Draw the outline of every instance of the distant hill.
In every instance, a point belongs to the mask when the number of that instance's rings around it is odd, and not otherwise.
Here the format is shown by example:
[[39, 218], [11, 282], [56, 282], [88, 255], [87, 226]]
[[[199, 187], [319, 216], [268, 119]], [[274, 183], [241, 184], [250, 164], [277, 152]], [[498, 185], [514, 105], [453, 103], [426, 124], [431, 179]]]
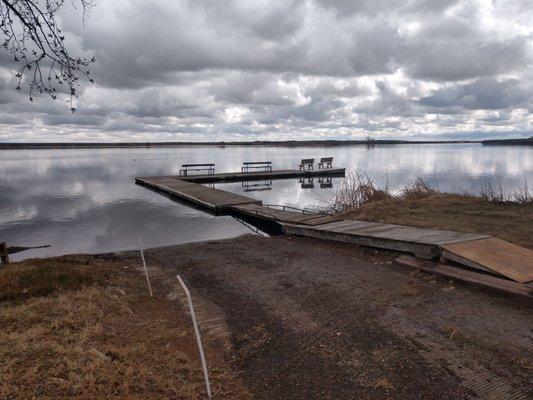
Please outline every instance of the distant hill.
[[504, 139], [486, 140], [482, 141], [483, 146], [484, 145], [533, 145], [533, 135], [532, 137], [519, 139]]

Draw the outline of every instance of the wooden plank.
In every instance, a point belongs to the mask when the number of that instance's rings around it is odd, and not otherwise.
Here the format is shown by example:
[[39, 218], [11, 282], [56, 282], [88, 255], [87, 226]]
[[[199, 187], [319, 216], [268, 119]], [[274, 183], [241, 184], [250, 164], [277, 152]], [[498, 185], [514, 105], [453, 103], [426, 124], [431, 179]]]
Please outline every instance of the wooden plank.
[[341, 221], [324, 224], [317, 227], [315, 228], [319, 230], [330, 231], [331, 231], [345, 227], [349, 227], [358, 226], [359, 222], [360, 221], [346, 220], [341, 220]]
[[254, 204], [245, 204], [233, 207], [235, 210], [254, 216], [266, 217], [270, 216], [278, 222], [289, 223], [295, 223], [303, 225], [315, 226], [342, 220], [340, 216], [329, 215], [325, 214], [316, 214], [285, 210]]
[[356, 221], [350, 220], [346, 220], [351, 222], [349, 224], [341, 225], [336, 227], [323, 229], [322, 226], [317, 229], [330, 230], [336, 232], [342, 232], [356, 230], [361, 229], [367, 227], [375, 226], [378, 224], [371, 222]]
[[520, 296], [533, 301], [533, 289], [530, 285], [519, 283], [477, 272], [468, 270], [461, 268], [430, 261], [422, 260], [410, 256], [402, 255], [395, 258], [394, 265], [417, 269], [425, 272], [441, 276], [445, 278], [494, 290], [508, 294]]
[[137, 182], [148, 186], [154, 189], [170, 195], [193, 203], [213, 211], [221, 211], [235, 205], [251, 203], [261, 204], [261, 202], [255, 199], [212, 188], [189, 182], [184, 182], [178, 179], [166, 177], [164, 178], [136, 178]]
[[533, 281], [533, 251], [504, 241], [496, 238], [489, 238], [487, 239], [475, 240], [459, 243], [447, 244], [443, 246], [443, 257], [450, 260], [455, 261], [473, 268], [485, 268], [512, 279], [517, 282], [523, 283]]
[[398, 226], [398, 228], [387, 231], [373, 232], [372, 236], [385, 236], [394, 239], [417, 242], [421, 243], [442, 244], [460, 242], [476, 239], [486, 238], [489, 236], [481, 235], [474, 235], [457, 232], [438, 230], [421, 229], [419, 228], [403, 226]]
[[319, 217], [325, 217], [318, 215], [307, 213], [288, 211], [278, 209], [274, 208], [270, 208], [262, 206], [255, 206], [246, 205], [242, 206], [232, 207], [238, 210], [249, 215], [263, 217], [270, 217], [275, 220], [280, 222], [284, 222], [306, 224], [308, 220], [313, 220]]
[[459, 242], [476, 239], [486, 238], [489, 236], [441, 230], [426, 229], [400, 225], [382, 224], [378, 223], [359, 221], [353, 221], [353, 223], [344, 223], [340, 222], [334, 225], [323, 225], [317, 228], [323, 230], [328, 230], [339, 233], [344, 233], [356, 235], [364, 235], [369, 237], [396, 240], [407, 242], [424, 243], [433, 245], [437, 245], [443, 243], [450, 243]]
[[341, 218], [333, 215], [320, 215], [306, 220], [302, 222], [301, 223], [305, 225], [313, 226], [317, 226], [325, 224], [342, 220]]
[[381, 237], [400, 240], [434, 244], [441, 244], [459, 242], [476, 239], [489, 238], [485, 235], [482, 235], [434, 229], [420, 228], [409, 226], [356, 221], [362, 225], [347, 225], [339, 229], [333, 228], [335, 232], [351, 232], [355, 234], [372, 236], [373, 237]]
[[345, 230], [346, 233], [351, 233], [361, 235], [381, 237], [388, 237], [396, 232], [405, 230], [405, 228], [400, 226], [389, 225], [383, 224], [375, 224], [361, 227], [357, 227], [351, 230]]
[[322, 239], [356, 244], [365, 246], [412, 253], [422, 258], [432, 258], [440, 255], [440, 248], [436, 245], [425, 243], [409, 242], [398, 240], [394, 240], [383, 237], [373, 237], [366, 235], [362, 235], [351, 233], [320, 229], [321, 226], [317, 227], [305, 226], [298, 224], [284, 224], [283, 229], [286, 234], [312, 237]]

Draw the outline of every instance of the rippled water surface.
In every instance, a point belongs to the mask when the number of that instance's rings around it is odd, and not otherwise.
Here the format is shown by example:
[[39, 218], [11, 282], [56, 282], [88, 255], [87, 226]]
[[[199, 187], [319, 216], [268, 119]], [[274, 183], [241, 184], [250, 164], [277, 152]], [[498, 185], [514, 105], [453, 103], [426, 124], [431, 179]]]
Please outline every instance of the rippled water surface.
[[[27, 251], [14, 255], [12, 259], [80, 252], [100, 252], [136, 248], [139, 235], [146, 247], [230, 237], [250, 231], [231, 217], [214, 217], [171, 200], [134, 184], [134, 176], [176, 174], [181, 163], [215, 162], [217, 172], [240, 170], [242, 161], [272, 160], [275, 169], [295, 168], [301, 158], [333, 156], [335, 166], [364, 170], [383, 187], [387, 181], [391, 191], [418, 175], [424, 177], [443, 190], [476, 192], [487, 177], [502, 183], [505, 191], [512, 192], [523, 186], [526, 178], [533, 187], [533, 148], [524, 146], [482, 146], [478, 144], [452, 144], [446, 145], [353, 146], [320, 148], [240, 147], [204, 147], [124, 149], [8, 150], [0, 150], [0, 241], [7, 241], [8, 245], [28, 246], [50, 244], [51, 248]], [[239, 183], [219, 184], [215, 187], [261, 199], [268, 204], [282, 204], [300, 207], [322, 207], [332, 199], [341, 179], [315, 180], [309, 181], [292, 180], [255, 182], [256, 187]]]

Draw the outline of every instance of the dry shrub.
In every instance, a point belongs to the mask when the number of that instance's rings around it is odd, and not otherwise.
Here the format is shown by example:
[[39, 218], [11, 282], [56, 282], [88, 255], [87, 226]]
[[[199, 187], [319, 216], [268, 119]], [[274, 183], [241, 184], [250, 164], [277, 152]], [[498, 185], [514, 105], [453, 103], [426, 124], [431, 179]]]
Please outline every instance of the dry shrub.
[[488, 176], [484, 176], [483, 179], [480, 192], [477, 196], [490, 203], [499, 203], [512, 202], [524, 205], [527, 205], [533, 203], [533, 197], [530, 192], [526, 177], [524, 180], [524, 186], [523, 186], [513, 193], [506, 194], [503, 187], [503, 180], [500, 174], [493, 179]]
[[506, 199], [504, 194], [502, 178], [500, 175], [494, 184], [493, 181], [490, 177], [484, 175], [479, 196], [484, 200], [493, 203], [503, 203]]
[[513, 195], [513, 200], [518, 203], [521, 204], [532, 204], [533, 202], [533, 197], [530, 193], [527, 182], [526, 178], [524, 181], [524, 186], [516, 191]]
[[333, 209], [337, 211], [345, 211], [349, 209], [361, 207], [364, 204], [389, 198], [390, 196], [386, 191], [379, 189], [373, 180], [365, 173], [356, 169], [348, 175], [343, 181], [335, 196], [333, 204]]
[[436, 194], [437, 190], [431, 187], [431, 185], [421, 177], [417, 177], [411, 180], [410, 180], [407, 186], [401, 189], [400, 193], [402, 198], [407, 199], [419, 199], [427, 197]]

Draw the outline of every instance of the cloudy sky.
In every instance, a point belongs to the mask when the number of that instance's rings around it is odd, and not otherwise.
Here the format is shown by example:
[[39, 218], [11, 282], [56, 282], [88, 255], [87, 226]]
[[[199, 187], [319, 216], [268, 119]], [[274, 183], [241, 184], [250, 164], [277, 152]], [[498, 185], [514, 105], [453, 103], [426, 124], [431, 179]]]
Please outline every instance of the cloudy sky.
[[502, 137], [524, 137], [533, 135], [533, 10], [530, 0], [311, 0], [304, 1], [278, 0], [94, 0], [95, 4], [84, 27], [79, 11], [67, 4], [61, 16], [72, 54], [97, 57], [92, 72], [96, 85], [82, 84], [76, 113], [71, 113], [64, 101], [39, 98], [32, 103], [15, 91], [14, 73], [5, 56], [0, 57], [0, 141], [108, 141], [346, 139], [374, 138], [431, 139]]

